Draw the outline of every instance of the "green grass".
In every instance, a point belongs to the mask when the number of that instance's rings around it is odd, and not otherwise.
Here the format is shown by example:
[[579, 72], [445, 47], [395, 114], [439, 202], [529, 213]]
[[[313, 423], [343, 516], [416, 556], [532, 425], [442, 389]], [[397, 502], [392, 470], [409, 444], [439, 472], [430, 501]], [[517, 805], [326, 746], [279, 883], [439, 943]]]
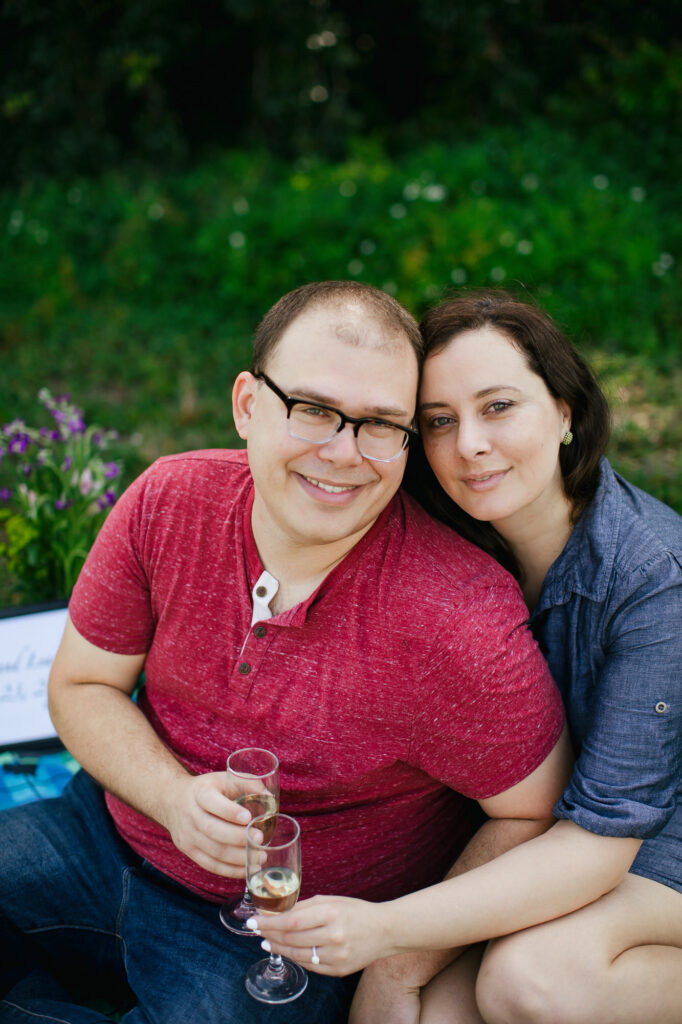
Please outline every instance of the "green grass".
[[599, 370], [614, 408], [613, 462], [626, 476], [682, 512], [681, 466], [682, 430], [676, 405], [680, 382], [678, 326], [682, 321], [682, 224], [672, 200], [674, 168], [666, 180], [658, 163], [648, 176], [644, 150], [635, 171], [616, 145], [603, 154], [590, 142], [537, 121], [524, 124], [522, 132], [488, 131], [483, 139], [433, 145], [393, 157], [372, 142], [357, 142], [343, 162], [275, 160], [264, 152], [227, 152], [180, 174], [114, 171], [93, 179], [32, 183], [17, 192], [0, 191], [0, 356], [3, 371], [0, 423], [18, 416], [34, 419], [37, 391], [45, 384], [56, 394], [68, 392], [90, 420], [120, 431], [128, 481], [158, 455], [190, 448], [237, 445], [229, 408], [232, 379], [249, 361], [249, 339], [256, 322], [280, 295], [308, 280], [355, 277], [390, 291], [417, 315], [457, 286], [500, 284], [535, 296], [559, 321]]

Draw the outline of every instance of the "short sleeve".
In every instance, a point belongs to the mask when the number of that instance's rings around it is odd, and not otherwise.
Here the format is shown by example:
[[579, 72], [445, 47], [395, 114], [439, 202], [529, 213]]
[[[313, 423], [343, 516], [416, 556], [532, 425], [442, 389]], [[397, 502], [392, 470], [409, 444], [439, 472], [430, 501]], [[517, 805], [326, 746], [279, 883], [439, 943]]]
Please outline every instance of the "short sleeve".
[[563, 707], [558, 690], [527, 624], [527, 610], [517, 586], [510, 576], [508, 585], [500, 582], [480, 589], [465, 616], [460, 610], [450, 624], [447, 640], [440, 636], [441, 649], [429, 668], [411, 747], [411, 758], [417, 766], [461, 794], [480, 800], [499, 794], [527, 777], [542, 763], [557, 742], [564, 723]]
[[69, 615], [76, 629], [85, 639], [104, 650], [124, 654], [141, 654], [149, 649], [154, 630], [149, 583], [140, 555], [145, 525], [148, 480], [151, 470], [146, 470], [126, 491], [115, 504], [95, 540], [74, 588], [69, 604]]
[[639, 570], [635, 578], [617, 585], [625, 594], [609, 622], [606, 658], [598, 681], [591, 726], [585, 738], [570, 783], [554, 811], [557, 817], [566, 818], [593, 833], [621, 837], [649, 838], [658, 834], [672, 816], [682, 770], [682, 570], [674, 557], [667, 556]]

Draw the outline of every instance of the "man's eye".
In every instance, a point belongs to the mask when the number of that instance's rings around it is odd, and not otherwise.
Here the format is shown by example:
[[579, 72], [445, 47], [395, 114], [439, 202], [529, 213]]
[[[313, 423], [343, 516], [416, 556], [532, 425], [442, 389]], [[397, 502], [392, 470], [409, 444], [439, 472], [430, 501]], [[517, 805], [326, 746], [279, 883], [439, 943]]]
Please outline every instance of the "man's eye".
[[295, 407], [296, 414], [311, 419], [322, 420], [334, 418], [332, 412], [317, 406], [305, 406], [301, 405]]
[[394, 436], [401, 433], [399, 429], [391, 424], [381, 420], [368, 420], [363, 422], [362, 429], [369, 435], [378, 439], [383, 439]]

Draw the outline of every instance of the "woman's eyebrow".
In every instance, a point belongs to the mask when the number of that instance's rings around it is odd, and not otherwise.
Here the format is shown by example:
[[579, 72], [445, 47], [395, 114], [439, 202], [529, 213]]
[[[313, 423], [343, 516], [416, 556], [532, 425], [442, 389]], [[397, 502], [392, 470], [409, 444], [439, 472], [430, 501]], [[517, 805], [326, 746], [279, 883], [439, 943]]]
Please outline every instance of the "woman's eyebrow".
[[[478, 399], [488, 396], [490, 394], [506, 390], [521, 393], [521, 389], [511, 385], [498, 384], [487, 387], [474, 393], [473, 398]], [[418, 407], [418, 411], [448, 407], [449, 403], [442, 401], [419, 403]]]

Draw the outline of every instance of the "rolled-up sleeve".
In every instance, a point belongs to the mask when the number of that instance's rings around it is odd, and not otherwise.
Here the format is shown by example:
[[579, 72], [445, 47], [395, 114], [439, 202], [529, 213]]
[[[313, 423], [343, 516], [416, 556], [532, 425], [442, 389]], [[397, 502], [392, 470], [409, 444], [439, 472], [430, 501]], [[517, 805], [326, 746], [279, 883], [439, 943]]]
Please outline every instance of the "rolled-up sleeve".
[[682, 569], [674, 556], [669, 555], [644, 566], [626, 580], [616, 580], [608, 604], [614, 610], [605, 624], [605, 661], [598, 680], [589, 731], [584, 739], [571, 781], [554, 811], [556, 817], [569, 819], [591, 832], [618, 837], [648, 838], [657, 835], [672, 816], [682, 771]]

